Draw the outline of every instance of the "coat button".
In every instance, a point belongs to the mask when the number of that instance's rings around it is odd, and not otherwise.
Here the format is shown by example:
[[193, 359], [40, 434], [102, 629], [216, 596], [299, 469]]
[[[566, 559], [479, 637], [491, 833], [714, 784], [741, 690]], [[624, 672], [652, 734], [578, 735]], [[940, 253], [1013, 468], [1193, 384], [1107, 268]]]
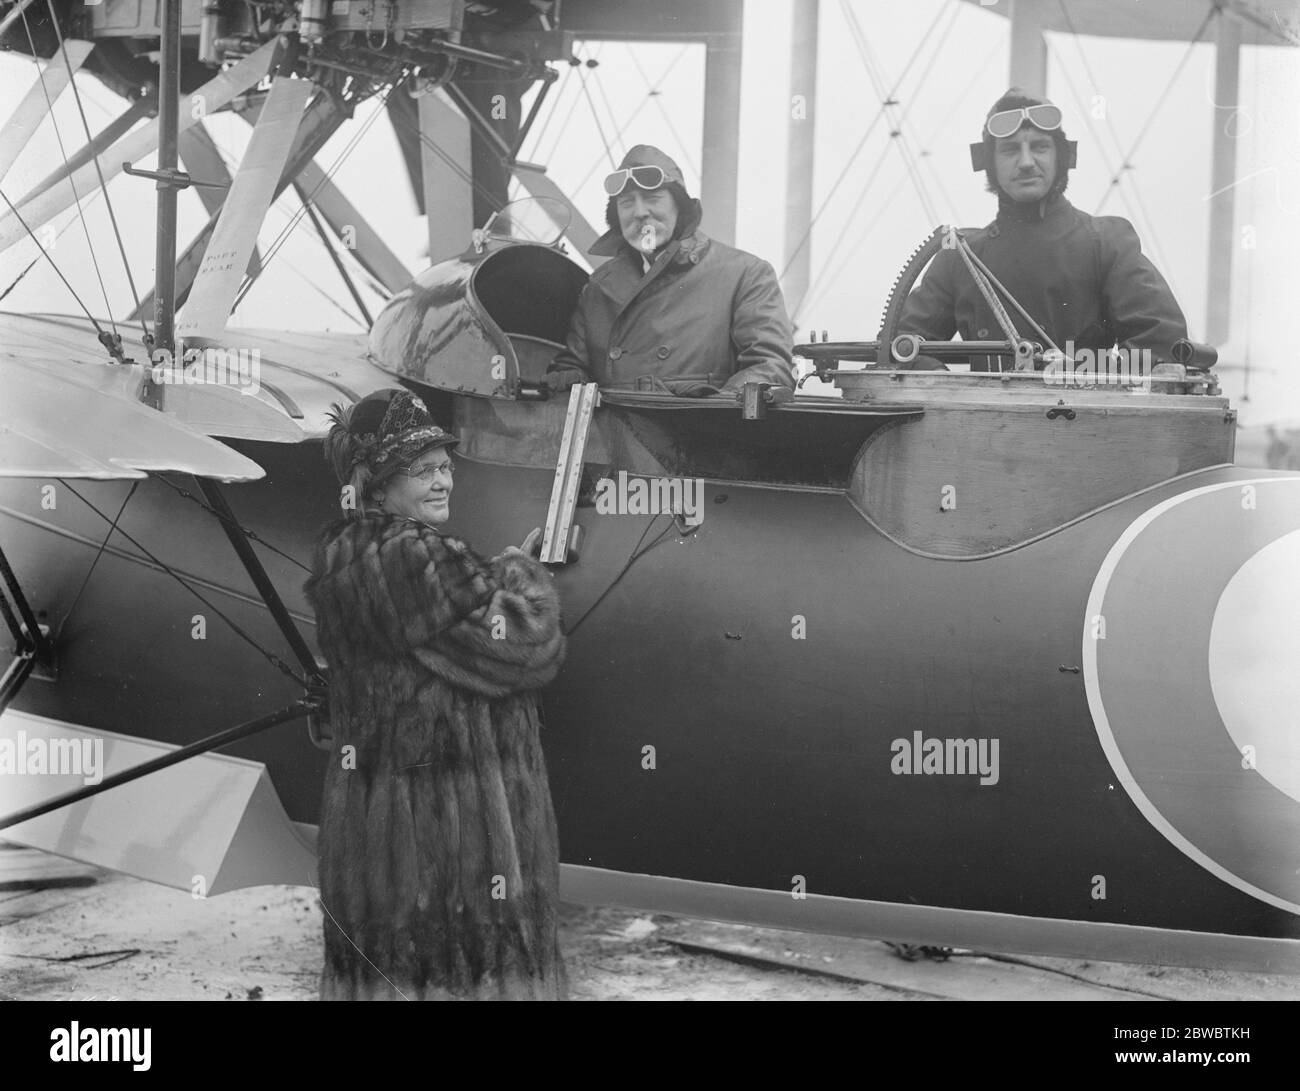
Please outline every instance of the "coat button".
[[980, 328], [977, 332], [977, 339], [984, 340], [989, 336], [989, 332], [987, 328]]
[[657, 356], [660, 360], [667, 359], [670, 353], [669, 347], [665, 346], [661, 346], [657, 351]]
[[610, 349], [608, 355], [611, 360], [617, 360], [623, 355], [623, 349], [620, 347], [615, 347]]

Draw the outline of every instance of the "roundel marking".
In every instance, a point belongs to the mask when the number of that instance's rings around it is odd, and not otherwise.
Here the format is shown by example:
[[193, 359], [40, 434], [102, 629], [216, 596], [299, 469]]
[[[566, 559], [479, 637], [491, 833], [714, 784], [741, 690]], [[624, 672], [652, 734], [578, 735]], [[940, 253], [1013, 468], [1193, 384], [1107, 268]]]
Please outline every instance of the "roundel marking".
[[1221, 719], [1239, 751], [1248, 752], [1259, 774], [1290, 798], [1300, 803], [1300, 529], [1277, 539], [1249, 558], [1229, 581], [1219, 601], [1210, 632], [1209, 667], [1212, 690]]
[[1118, 780], [1145, 818], [1177, 849], [1222, 880], [1268, 904], [1300, 915], [1300, 655], [1300, 477], [1276, 477], [1222, 482], [1181, 493], [1150, 508], [1130, 524], [1106, 556], [1093, 583], [1084, 618], [1082, 648], [1086, 695], [1099, 740]]

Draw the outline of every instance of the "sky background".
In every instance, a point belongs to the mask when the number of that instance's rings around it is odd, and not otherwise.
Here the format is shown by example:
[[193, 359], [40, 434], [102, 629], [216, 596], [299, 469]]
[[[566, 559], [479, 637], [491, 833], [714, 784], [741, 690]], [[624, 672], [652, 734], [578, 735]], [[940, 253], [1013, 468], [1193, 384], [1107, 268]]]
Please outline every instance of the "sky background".
[[[816, 108], [805, 124], [816, 125], [811, 290], [796, 311], [797, 340], [816, 327], [836, 340], [873, 338], [890, 286], [910, 253], [939, 222], [975, 226], [991, 221], [996, 204], [969, 165], [967, 145], [978, 137], [984, 113], [1008, 85], [1007, 21], [957, 0], [821, 0]], [[1211, 129], [1232, 119], [1213, 102], [1214, 45], [1049, 36], [1048, 94], [1065, 110], [1065, 130], [1080, 148], [1068, 195], [1084, 211], [1123, 215], [1136, 225], [1146, 251], [1172, 284], [1197, 339], [1205, 333]], [[1247, 424], [1300, 420], [1300, 366], [1290, 323], [1300, 296], [1300, 49], [1242, 47], [1232, 337], [1221, 351], [1220, 379]], [[602, 177], [631, 143], [656, 143], [679, 160], [692, 193], [699, 193], [704, 67], [703, 45], [579, 42], [577, 56], [598, 61], [596, 69], [565, 67], [520, 158], [540, 163], [596, 225], [603, 219]], [[791, 111], [789, 48], [793, 0], [747, 0], [745, 22], [736, 244], [785, 269], [786, 135]], [[270, 210], [259, 239], [263, 254], [275, 249], [269, 268], [236, 311], [232, 326], [357, 331], [355, 308], [306, 219], [283, 237], [299, 206], [288, 195]], [[427, 266], [424, 231], [389, 122], [365, 103], [316, 158], [383, 236], [414, 273]], [[93, 312], [124, 318], [132, 302], [101, 196], [84, 196], [85, 228], [72, 210], [54, 219], [56, 261]], [[108, 185], [138, 287], [152, 284], [154, 188], [149, 182], [120, 176]], [[0, 305], [15, 311], [78, 312], [56, 274], [40, 261]], [[56, 127], [44, 124], [0, 186], [14, 200], [62, 161]], [[0, 114], [7, 116], [37, 76], [30, 58], [0, 55]], [[105, 124], [126, 105], [93, 78], [77, 77], [92, 131]], [[233, 169], [251, 130], [238, 118], [217, 114], [208, 126]], [[70, 91], [56, 105], [57, 132], [69, 154], [85, 140]], [[0, 292], [8, 288], [38, 252], [26, 240], [0, 255]], [[891, 139], [862, 49], [881, 83], [896, 90], [901, 137]], [[207, 221], [196, 196], [181, 193], [180, 236], [184, 244]], [[1115, 166], [1127, 158], [1133, 165], [1114, 186]]]

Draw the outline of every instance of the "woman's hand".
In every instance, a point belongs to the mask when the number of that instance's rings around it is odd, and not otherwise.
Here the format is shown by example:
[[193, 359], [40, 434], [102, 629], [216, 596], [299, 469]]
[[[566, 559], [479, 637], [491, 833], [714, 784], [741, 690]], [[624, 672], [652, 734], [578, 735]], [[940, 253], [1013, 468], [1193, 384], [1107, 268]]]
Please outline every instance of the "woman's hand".
[[508, 554], [521, 554], [536, 560], [539, 553], [542, 534], [542, 529], [538, 527], [529, 532], [520, 547], [510, 546], [503, 551], [503, 555]]

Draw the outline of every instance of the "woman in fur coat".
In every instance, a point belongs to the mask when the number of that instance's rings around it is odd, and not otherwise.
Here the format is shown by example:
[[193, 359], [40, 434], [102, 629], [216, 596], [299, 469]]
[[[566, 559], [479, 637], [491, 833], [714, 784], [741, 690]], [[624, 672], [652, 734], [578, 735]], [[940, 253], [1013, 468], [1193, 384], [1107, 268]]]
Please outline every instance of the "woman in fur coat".
[[306, 591], [316, 611], [319, 643], [329, 667], [333, 752], [325, 779], [318, 852], [324, 935], [323, 999], [560, 999], [566, 991], [557, 941], [558, 842], [540, 739], [537, 691], [554, 677], [565, 654], [558, 600], [548, 572], [527, 555], [538, 533], [489, 561], [436, 528], [449, 518], [454, 438], [435, 425], [421, 401], [405, 390], [385, 390], [337, 412], [325, 449], [343, 486], [344, 518], [323, 529]]

